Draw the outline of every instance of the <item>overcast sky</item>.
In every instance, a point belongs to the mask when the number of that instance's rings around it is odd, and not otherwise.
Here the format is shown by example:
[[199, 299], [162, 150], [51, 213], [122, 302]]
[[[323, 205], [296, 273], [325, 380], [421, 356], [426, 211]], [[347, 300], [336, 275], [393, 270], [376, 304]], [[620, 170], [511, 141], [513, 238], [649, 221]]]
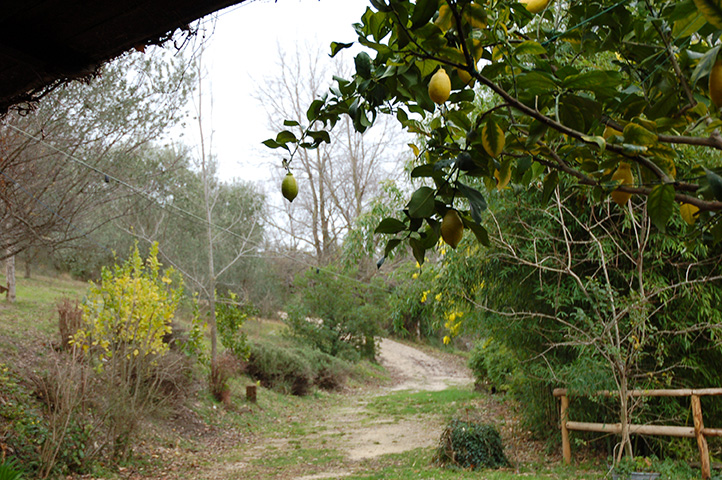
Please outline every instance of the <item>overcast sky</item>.
[[[213, 101], [212, 124], [214, 135], [214, 152], [219, 160], [221, 178], [228, 179], [232, 177], [263, 182], [271, 178], [271, 168], [276, 168], [273, 152], [260, 143], [275, 134], [268, 130], [265, 112], [253, 96], [256, 83], [277, 71], [278, 46], [294, 52], [296, 44], [318, 44], [327, 52], [331, 41], [350, 42], [357, 40], [352, 24], [358, 22], [368, 5], [368, 0], [258, 0], [223, 10], [204, 22], [206, 27], [213, 30], [206, 40], [203, 61], [207, 73], [205, 91], [211, 90]], [[196, 131], [192, 128], [186, 135], [186, 143], [192, 143]]]

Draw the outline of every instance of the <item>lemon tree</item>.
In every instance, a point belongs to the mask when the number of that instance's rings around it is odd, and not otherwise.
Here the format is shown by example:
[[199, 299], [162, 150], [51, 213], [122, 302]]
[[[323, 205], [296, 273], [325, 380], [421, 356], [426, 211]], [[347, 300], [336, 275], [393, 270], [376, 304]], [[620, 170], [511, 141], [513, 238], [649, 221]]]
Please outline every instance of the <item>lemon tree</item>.
[[[376, 232], [391, 235], [386, 254], [406, 241], [421, 264], [427, 251], [436, 247], [441, 233], [441, 221], [449, 208], [458, 211], [463, 224], [483, 244], [488, 244], [489, 217], [485, 213], [488, 195], [520, 188], [540, 191], [540, 202], [545, 204], [562, 180], [587, 191], [598, 203], [608, 202], [612, 193], [629, 195], [632, 202], [645, 205], [657, 230], [664, 230], [684, 204], [696, 207], [695, 221], [683, 234], [694, 240], [715, 243], [722, 239], [722, 177], [720, 115], [715, 101], [722, 96], [714, 68], [720, 48], [717, 4], [700, 0], [634, 2], [609, 0], [538, 2], [455, 0], [373, 0], [355, 28], [364, 50], [354, 58], [355, 73], [348, 79], [337, 78], [327, 94], [309, 104], [306, 129], [300, 138], [284, 130], [264, 144], [294, 152], [301, 148], [314, 148], [329, 138], [323, 134], [346, 115], [359, 133], [368, 130], [381, 114], [393, 115], [404, 128], [420, 138], [411, 148], [416, 161], [410, 176], [427, 181], [410, 196], [401, 220], [381, 222]], [[450, 95], [440, 104], [438, 76], [442, 68], [450, 81]], [[353, 44], [331, 43], [332, 56]], [[630, 166], [623, 179], [614, 175], [624, 163]]]

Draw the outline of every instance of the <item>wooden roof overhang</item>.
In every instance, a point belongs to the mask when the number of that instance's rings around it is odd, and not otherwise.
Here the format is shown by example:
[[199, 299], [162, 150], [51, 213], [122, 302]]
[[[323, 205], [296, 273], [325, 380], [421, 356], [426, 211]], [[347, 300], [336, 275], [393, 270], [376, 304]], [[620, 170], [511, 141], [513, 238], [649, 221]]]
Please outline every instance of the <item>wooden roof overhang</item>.
[[105, 62], [129, 50], [151, 44], [157, 44], [169, 39], [179, 29], [186, 28], [195, 20], [229, 6], [251, 0], [7, 0], [0, 9], [0, 115], [6, 113], [10, 107], [36, 100], [46, 91], [66, 81], [91, 75]]

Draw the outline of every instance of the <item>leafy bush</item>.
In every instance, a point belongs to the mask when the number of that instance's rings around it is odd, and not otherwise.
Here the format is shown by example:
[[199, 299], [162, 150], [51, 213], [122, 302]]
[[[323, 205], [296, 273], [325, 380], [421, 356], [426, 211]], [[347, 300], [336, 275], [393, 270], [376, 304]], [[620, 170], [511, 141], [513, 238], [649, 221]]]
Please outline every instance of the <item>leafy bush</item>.
[[251, 377], [261, 382], [264, 387], [295, 395], [307, 395], [313, 386], [325, 389], [334, 389], [343, 385], [349, 373], [348, 364], [337, 358], [309, 348], [299, 347], [285, 347], [267, 343], [253, 343], [251, 347], [251, 352], [248, 359], [246, 370]]
[[441, 435], [440, 442], [434, 457], [434, 461], [441, 466], [447, 466], [451, 465], [467, 469], [496, 468], [511, 466], [504, 453], [500, 435], [496, 428], [491, 425], [468, 422], [457, 419], [453, 419]]
[[157, 257], [158, 245], [152, 244], [147, 260], [142, 260], [136, 245], [127, 261], [112, 268], [103, 268], [99, 285], [92, 283], [83, 307], [83, 326], [73, 337], [72, 343], [82, 349], [89, 363], [97, 373], [101, 382], [102, 402], [98, 407], [104, 414], [106, 429], [114, 458], [124, 457], [141, 418], [165, 398], [161, 394], [175, 371], [182, 370], [183, 362], [180, 356], [174, 362], [159, 362], [169, 351], [169, 345], [164, 340], [172, 331], [171, 325], [183, 293], [183, 281], [171, 268], [163, 272]]
[[515, 371], [518, 367], [518, 362], [512, 352], [502, 344], [495, 342], [491, 339], [487, 339], [478, 343], [472, 351], [468, 365], [474, 375], [476, 384], [479, 385], [486, 383], [490, 383], [495, 390], [502, 391], [508, 391], [511, 385]]
[[219, 338], [223, 346], [229, 350], [239, 359], [246, 359], [249, 353], [249, 349], [245, 333], [240, 331], [248, 316], [254, 310], [251, 306], [238, 303], [238, 296], [231, 291], [227, 298], [220, 298], [216, 305], [216, 319]]
[[333, 271], [313, 269], [308, 271], [298, 279], [300, 290], [296, 305], [290, 308], [287, 324], [296, 338], [327, 354], [351, 361], [361, 358], [374, 359], [376, 352], [376, 337], [382, 333], [380, 328], [381, 320], [386, 314], [382, 307], [386, 291], [374, 285], [367, 285], [350, 280], [346, 274], [340, 275]]

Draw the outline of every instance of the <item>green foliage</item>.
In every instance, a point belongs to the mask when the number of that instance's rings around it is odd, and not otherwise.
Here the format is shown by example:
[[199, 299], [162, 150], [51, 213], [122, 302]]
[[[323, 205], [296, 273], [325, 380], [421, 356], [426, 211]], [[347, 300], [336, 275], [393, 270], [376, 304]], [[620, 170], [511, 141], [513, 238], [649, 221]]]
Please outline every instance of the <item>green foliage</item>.
[[8, 460], [0, 463], [0, 480], [22, 480], [23, 476], [23, 472], [22, 471], [14, 460]]
[[474, 470], [488, 468], [494, 469], [511, 466], [504, 453], [501, 438], [497, 429], [492, 425], [469, 422], [454, 418], [445, 429], [441, 436], [440, 442], [433, 461], [441, 466], [452, 466]]
[[624, 457], [621, 461], [616, 463], [613, 470], [613, 478], [621, 480], [625, 480], [631, 478], [631, 474], [636, 472], [641, 473], [657, 473], [659, 480], [677, 480], [698, 478], [699, 474], [698, 470], [694, 469], [685, 462], [676, 462], [669, 459], [661, 460], [654, 455], [648, 456]]
[[242, 305], [238, 303], [238, 297], [235, 293], [230, 292], [227, 297], [219, 299], [216, 304], [216, 319], [219, 337], [221, 344], [235, 355], [237, 358], [242, 360], [246, 359], [250, 352], [245, 333], [241, 331], [241, 328], [248, 317], [249, 313], [254, 311], [253, 307], [248, 305]]
[[32, 391], [22, 384], [17, 374], [4, 364], [0, 363], [0, 396], [3, 400], [0, 404], [0, 425], [5, 433], [3, 441], [12, 448], [14, 457], [30, 472], [41, 468], [37, 452], [38, 445], [42, 445], [48, 435], [47, 423], [43, 419], [39, 406], [33, 397]]
[[[265, 143], [268, 147], [286, 149], [293, 157], [298, 147], [312, 149], [329, 140], [319, 128], [330, 129], [346, 116], [358, 132], [364, 132], [384, 114], [394, 115], [401, 126], [422, 138], [423, 147], [411, 146], [416, 158], [410, 175], [423, 181], [410, 196], [402, 214], [380, 224], [383, 233], [396, 234], [387, 244], [387, 255], [402, 242], [409, 245], [420, 264], [439, 239], [439, 221], [450, 207], [460, 210], [465, 225], [483, 245], [489, 245], [488, 230], [494, 226], [486, 211], [489, 195], [508, 184], [533, 191], [543, 186], [545, 202], [559, 181], [570, 180], [594, 195], [595, 203], [603, 203], [618, 184], [610, 178], [621, 162], [632, 164], [635, 185], [619, 187], [646, 202], [651, 221], [663, 232], [678, 212], [679, 201], [701, 206], [700, 218], [688, 232], [697, 240], [712, 243], [722, 241], [720, 159], [718, 143], [711, 145], [705, 140], [717, 127], [718, 109], [710, 102], [707, 78], [720, 48], [714, 41], [696, 41], [715, 32], [691, 2], [677, 9], [674, 4], [633, 4], [601, 0], [572, 5], [555, 1], [542, 11], [531, 13], [518, 2], [502, 1], [491, 4], [474, 0], [444, 1], [374, 1], [354, 26], [360, 44], [369, 50], [355, 56], [355, 72], [348, 78], [337, 78], [328, 95], [313, 101], [307, 109], [308, 125], [301, 125], [299, 138], [284, 131]], [[435, 105], [428, 96], [428, 82], [441, 65], [451, 74], [452, 95], [444, 105]], [[333, 43], [333, 55], [351, 44]], [[475, 89], [462, 73], [484, 88]], [[686, 145], [696, 145], [694, 156]]]
[[348, 364], [343, 360], [307, 347], [288, 347], [266, 342], [253, 342], [251, 347], [246, 369], [249, 375], [266, 387], [295, 395], [305, 395], [309, 394], [313, 386], [328, 390], [336, 389], [343, 385], [350, 371]]
[[73, 343], [84, 351], [99, 377], [103, 390], [107, 396], [106, 401], [100, 408], [104, 413], [114, 459], [123, 458], [127, 452], [140, 421], [153, 407], [164, 399], [160, 394], [165, 387], [164, 380], [173, 377], [172, 372], [183, 372], [183, 360], [169, 356], [169, 346], [165, 339], [172, 331], [172, 322], [183, 293], [183, 281], [171, 268], [163, 272], [157, 258], [158, 246], [153, 244], [145, 261], [141, 258], [137, 245], [124, 263], [103, 269], [100, 283], [91, 285], [83, 307], [83, 327], [73, 336]]
[[161, 272], [161, 265], [157, 259], [158, 245], [154, 243], [145, 262], [141, 259], [137, 244], [126, 262], [111, 269], [103, 268], [100, 284], [91, 283], [88, 295], [83, 305], [83, 327], [73, 337], [73, 343], [92, 355], [99, 370], [103, 369], [106, 362], [125, 362], [139, 357], [139, 363], [150, 364], [153, 357], [164, 355], [168, 350], [168, 344], [164, 342], [164, 337], [172, 332], [171, 324], [183, 293], [183, 280], [171, 269]]
[[294, 336], [324, 353], [353, 361], [362, 358], [373, 360], [376, 353], [376, 337], [381, 334], [380, 326], [386, 316], [383, 306], [386, 293], [377, 281], [367, 285], [348, 278], [346, 274], [339, 274], [329, 267], [324, 269], [310, 269], [297, 279], [299, 290], [296, 304], [290, 309], [287, 322]]
[[512, 351], [502, 343], [496, 342], [492, 339], [485, 339], [476, 344], [469, 359], [469, 367], [474, 375], [476, 384], [490, 383], [497, 391], [508, 391], [512, 385], [513, 378], [517, 371], [522, 367]]

